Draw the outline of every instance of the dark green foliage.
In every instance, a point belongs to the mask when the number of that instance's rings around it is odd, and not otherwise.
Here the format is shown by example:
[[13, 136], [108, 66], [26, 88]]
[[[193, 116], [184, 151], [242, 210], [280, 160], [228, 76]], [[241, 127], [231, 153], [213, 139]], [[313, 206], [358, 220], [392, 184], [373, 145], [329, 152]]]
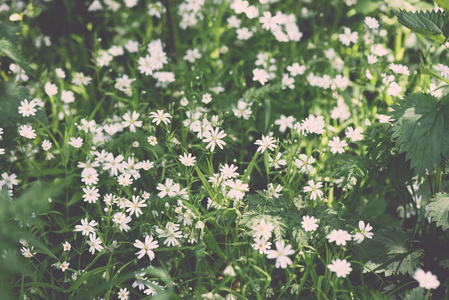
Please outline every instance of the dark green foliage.
[[31, 74], [31, 69], [27, 61], [23, 55], [19, 50], [18, 45], [20, 41], [20, 32], [19, 28], [10, 24], [6, 23], [0, 21], [0, 55], [4, 55], [6, 56], [18, 64], [24, 69], [26, 73]]
[[437, 4], [447, 13], [449, 13], [449, 2], [446, 0], [432, 0]]
[[416, 288], [412, 290], [405, 296], [404, 300], [424, 300], [425, 298], [425, 292], [424, 288], [416, 287], [418, 288]]
[[328, 159], [325, 163], [335, 163], [340, 162], [331, 175], [332, 177], [337, 178], [344, 178], [340, 185], [345, 186], [350, 183], [351, 179], [354, 177], [358, 179], [364, 177], [368, 175], [368, 162], [364, 156], [354, 156], [346, 154], [337, 154]]
[[428, 11], [408, 12], [404, 10], [399, 10], [396, 14], [398, 20], [401, 24], [414, 31], [441, 43], [445, 42], [449, 35], [449, 27], [448, 18], [446, 13], [439, 11]]
[[442, 226], [443, 230], [449, 229], [449, 194], [445, 193], [437, 193], [432, 200], [432, 202], [428, 204], [429, 215], [432, 221], [436, 222], [436, 226]]
[[428, 94], [417, 93], [405, 96], [404, 99], [400, 100], [393, 107], [394, 111], [392, 114], [395, 121], [392, 130], [393, 131], [392, 138], [397, 139], [396, 143], [399, 148], [399, 153], [406, 153], [406, 160], [410, 160], [411, 167], [415, 169], [415, 173], [424, 178], [428, 172], [432, 172], [436, 167], [441, 165], [442, 157], [449, 158], [449, 107], [448, 103], [449, 99], [447, 96], [440, 100]]
[[394, 230], [388, 229], [378, 230], [371, 240], [367, 240], [363, 242], [363, 254], [361, 254], [361, 260], [366, 262], [366, 266], [373, 271], [377, 273], [383, 273], [387, 276], [402, 274], [408, 274], [412, 276], [417, 268], [419, 268], [422, 264], [421, 260], [423, 256], [424, 252], [422, 249], [414, 249], [408, 245], [408, 235], [403, 231], [398, 229]]

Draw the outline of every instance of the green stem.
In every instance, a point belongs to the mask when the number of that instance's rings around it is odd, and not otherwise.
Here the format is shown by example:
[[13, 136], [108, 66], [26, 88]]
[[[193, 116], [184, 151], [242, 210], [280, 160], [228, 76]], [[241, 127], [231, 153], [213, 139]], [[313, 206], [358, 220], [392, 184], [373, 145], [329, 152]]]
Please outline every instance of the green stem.
[[431, 290], [430, 288], [426, 294], [425, 300], [426, 300], [430, 299], [430, 296]]
[[440, 167], [437, 167], [436, 175], [435, 190], [434, 189], [435, 194], [440, 192], [441, 182], [442, 177], [441, 174], [442, 176], [442, 171]]

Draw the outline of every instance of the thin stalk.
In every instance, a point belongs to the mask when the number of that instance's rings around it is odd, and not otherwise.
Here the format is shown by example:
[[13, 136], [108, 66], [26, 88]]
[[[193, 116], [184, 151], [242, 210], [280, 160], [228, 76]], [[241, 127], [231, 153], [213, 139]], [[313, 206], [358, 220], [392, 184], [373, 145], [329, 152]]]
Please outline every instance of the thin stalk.
[[442, 177], [442, 171], [440, 167], [437, 167], [436, 174], [435, 191], [434, 189], [435, 194], [440, 192], [441, 183]]

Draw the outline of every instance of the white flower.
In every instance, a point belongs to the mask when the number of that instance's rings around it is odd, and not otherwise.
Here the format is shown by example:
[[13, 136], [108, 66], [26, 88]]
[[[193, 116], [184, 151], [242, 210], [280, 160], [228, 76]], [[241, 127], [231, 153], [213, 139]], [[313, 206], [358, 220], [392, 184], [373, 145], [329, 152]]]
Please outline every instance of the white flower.
[[227, 144], [221, 140], [228, 135], [224, 132], [224, 130], [219, 131], [219, 127], [217, 127], [214, 129], [209, 130], [204, 133], [204, 138], [202, 141], [209, 144], [206, 147], [206, 149], [210, 149], [211, 152], [213, 152], [217, 144], [220, 149], [223, 149], [223, 146]]
[[300, 65], [297, 63], [293, 63], [292, 65], [287, 67], [287, 71], [289, 71], [291, 75], [291, 76], [295, 76], [304, 74], [306, 69], [306, 66]]
[[52, 82], [47, 82], [44, 87], [46, 93], [50, 98], [58, 93], [58, 89], [56, 85], [51, 83]]
[[19, 134], [24, 137], [30, 139], [34, 139], [36, 138], [36, 134], [34, 129], [30, 126], [26, 125], [23, 125], [19, 127]]
[[252, 246], [254, 249], [259, 251], [259, 254], [266, 254], [268, 249], [270, 249], [272, 243], [267, 241], [267, 240], [262, 237], [259, 237], [254, 239], [254, 244], [252, 244]]
[[70, 138], [70, 142], [67, 143], [75, 148], [79, 148], [81, 147], [83, 143], [83, 139], [80, 137], [76, 138], [72, 137]]
[[238, 40], [247, 40], [253, 36], [253, 32], [250, 31], [247, 27], [243, 27], [236, 30]]
[[95, 232], [90, 234], [89, 235], [90, 240], [86, 242], [90, 247], [89, 252], [91, 252], [91, 254], [94, 254], [95, 250], [99, 251], [103, 250], [103, 246], [101, 246], [102, 242], [100, 238], [96, 236], [96, 234]]
[[277, 169], [281, 167], [287, 164], [287, 160], [285, 159], [281, 159], [282, 153], [278, 152], [275, 158], [273, 159], [270, 155], [269, 158], [269, 166], [272, 167], [274, 166], [276, 170]]
[[387, 94], [394, 97], [397, 97], [402, 90], [402, 87], [399, 86], [398, 83], [394, 82], [391, 82], [387, 90]]
[[194, 63], [197, 59], [201, 58], [201, 54], [197, 48], [193, 48], [195, 49], [189, 49], [186, 51], [186, 55], [184, 56], [184, 60], [186, 60], [191, 63]]
[[275, 263], [276, 269], [280, 267], [284, 269], [288, 267], [287, 266], [292, 264], [292, 262], [288, 255], [294, 254], [295, 251], [291, 249], [292, 247], [290, 244], [286, 246], [285, 245], [285, 240], [280, 240], [282, 241], [278, 241], [274, 244], [276, 245], [276, 250], [268, 250], [267, 253], [267, 257], [268, 259], [272, 259], [276, 258], [276, 265]]
[[365, 17], [364, 22], [369, 29], [377, 29], [379, 28], [379, 24], [377, 20], [375, 18], [369, 17]]
[[269, 75], [266, 70], [257, 68], [253, 70], [253, 79], [254, 81], [258, 81], [263, 85], [268, 81]]
[[127, 186], [132, 184], [133, 183], [133, 179], [131, 178], [131, 174], [130, 174], [124, 173], [126, 174], [122, 174], [117, 177], [118, 184], [126, 187]]
[[314, 180], [309, 180], [308, 182], [309, 186], [304, 187], [303, 190], [305, 192], [311, 192], [310, 198], [311, 200], [315, 200], [317, 197], [320, 198], [323, 196], [323, 192], [319, 189], [323, 187], [323, 186], [321, 182], [318, 182], [315, 184]]
[[351, 32], [350, 28], [345, 27], [344, 29], [344, 33], [338, 35], [340, 42], [344, 44], [345, 46], [349, 46], [351, 42], [355, 44], [357, 43], [358, 37], [358, 32]]
[[227, 164], [220, 166], [220, 172], [224, 179], [234, 178], [240, 174], [237, 172], [238, 167], [233, 164], [230, 165], [230, 166]]
[[414, 279], [418, 281], [420, 287], [422, 287], [426, 289], [435, 289], [439, 287], [440, 283], [437, 278], [437, 276], [432, 274], [430, 271], [426, 272], [424, 272], [421, 268], [417, 269], [413, 277]]
[[114, 214], [113, 218], [113, 222], [119, 226], [120, 231], [126, 230], [124, 231], [127, 232], [130, 228], [131, 227], [127, 224], [132, 220], [130, 216], [126, 216], [126, 214], [122, 212], [117, 212], [119, 213]]
[[275, 120], [274, 124], [280, 126], [279, 131], [281, 132], [285, 132], [287, 128], [291, 128], [293, 127], [294, 117], [292, 116], [286, 117], [285, 115], [281, 115], [280, 118], [280, 119]]
[[135, 247], [141, 249], [140, 251], [136, 253], [138, 259], [141, 259], [146, 253], [151, 261], [154, 259], [155, 255], [152, 249], [155, 249], [159, 247], [158, 242], [158, 241], [153, 240], [153, 237], [147, 235], [145, 238], [145, 242], [141, 242], [140, 240], [136, 240], [134, 244]]
[[136, 132], [136, 127], [142, 127], [142, 121], [137, 121], [137, 120], [140, 115], [140, 114], [135, 111], [134, 110], [131, 117], [129, 113], [126, 113], [123, 117], [124, 120], [126, 120], [122, 122], [122, 126], [125, 127], [130, 127], [130, 132]]
[[114, 158], [113, 153], [108, 153], [105, 159], [105, 163], [103, 165], [103, 170], [109, 170], [110, 168], [110, 175], [113, 176], [117, 176], [119, 171], [122, 172], [124, 168], [124, 164], [122, 162], [124, 158], [122, 155], [119, 155]]
[[127, 288], [123, 288], [123, 289], [121, 288], [118, 294], [119, 300], [128, 300], [129, 298], [129, 290], [128, 292]]
[[353, 127], [347, 127], [347, 131], [345, 133], [347, 139], [348, 137], [351, 141], [352, 142], [358, 141], [363, 139], [363, 138], [362, 134], [363, 130], [362, 128], [358, 128], [354, 129]]
[[148, 141], [150, 145], [151, 144], [153, 146], [155, 146], [157, 143], [157, 138], [153, 136], [149, 136], [151, 137], [148, 137]]
[[147, 204], [145, 203], [145, 199], [142, 200], [141, 201], [139, 196], [134, 196], [134, 194], [132, 197], [132, 201], [127, 200], [127, 201], [125, 205], [127, 208], [126, 212], [130, 213], [131, 217], [135, 212], [135, 216], [138, 217], [142, 214], [142, 210], [139, 208], [143, 207], [147, 207]]
[[96, 202], [100, 196], [98, 192], [99, 191], [97, 188], [93, 187], [85, 187], [87, 188], [83, 188], [84, 193], [82, 197], [83, 199], [84, 197], [84, 202], [92, 203], [96, 203]]
[[82, 235], [87, 235], [90, 233], [94, 233], [95, 231], [94, 226], [98, 225], [98, 223], [94, 220], [88, 222], [87, 218], [85, 218], [81, 220], [81, 225], [76, 225], [74, 231], [79, 232], [77, 231], [81, 231], [82, 233]]
[[266, 135], [268, 136], [262, 136], [262, 138], [256, 141], [254, 144], [259, 146], [257, 150], [258, 152], [263, 153], [267, 148], [272, 151], [275, 149], [276, 145], [276, 143], [274, 139], [271, 135]]
[[350, 263], [345, 260], [335, 259], [337, 260], [332, 260], [332, 264], [330, 264], [327, 266], [329, 270], [336, 273], [337, 277], [341, 277], [344, 278], [351, 273], [352, 269]]
[[341, 245], [345, 246], [346, 245], [346, 241], [350, 241], [351, 239], [351, 235], [346, 231], [341, 229], [337, 230], [333, 229], [331, 233], [326, 236], [330, 243], [335, 241], [337, 245]]
[[66, 240], [63, 244], [63, 251], [70, 251], [71, 249], [71, 244], [67, 241]]
[[302, 173], [309, 173], [313, 171], [313, 167], [312, 165], [315, 161], [315, 157], [314, 159], [311, 155], [308, 159], [307, 156], [304, 154], [300, 154], [299, 157], [299, 159], [295, 159], [295, 163], [294, 161], [296, 167], [300, 168], [299, 172]]
[[31, 115], [34, 116], [35, 116], [36, 111], [37, 111], [35, 107], [36, 105], [35, 101], [32, 101], [28, 102], [28, 100], [24, 99], [26, 100], [21, 101], [21, 105], [19, 106], [18, 111], [23, 117], [27, 117]]
[[258, 238], [262, 237], [266, 240], [268, 240], [271, 236], [272, 231], [274, 228], [272, 224], [270, 223], [266, 224], [264, 219], [261, 219], [260, 223], [259, 224], [252, 227], [250, 228], [253, 230], [252, 234], [254, 238]]
[[390, 124], [395, 120], [390, 117], [391, 116], [379, 114], [375, 116], [379, 119], [380, 124], [381, 123], [385, 123]]
[[169, 113], [164, 113], [164, 111], [162, 110], [157, 110], [157, 114], [156, 112], [151, 112], [150, 114], [150, 118], [153, 118], [152, 123], [156, 123], [156, 125], [159, 125], [161, 121], [166, 125], [170, 123], [172, 121], [170, 120], [171, 116]]
[[337, 153], [337, 152], [341, 154], [341, 153], [345, 152], [344, 147], [346, 147], [348, 145], [346, 141], [342, 140], [341, 142], [339, 137], [335, 137], [331, 140], [333, 141], [329, 141], [328, 146], [332, 147], [330, 151], [333, 153]]
[[408, 76], [410, 75], [410, 72], [407, 66], [399, 64], [395, 64], [391, 63], [389, 66], [389, 67], [394, 73], [398, 74], [402, 74]]
[[355, 233], [354, 238], [357, 242], [357, 243], [361, 243], [365, 238], [371, 239], [374, 233], [370, 232], [373, 228], [369, 223], [365, 225], [364, 221], [360, 220], [359, 223], [359, 232]]
[[313, 216], [311, 217], [307, 215], [305, 216], [303, 216], [303, 221], [301, 222], [302, 226], [302, 227], [306, 232], [309, 231], [315, 231], [318, 227], [318, 223], [317, 225], [318, 219], [314, 218]]
[[64, 71], [60, 68], [56, 68], [55, 70], [56, 76], [57, 77], [62, 79], [66, 77], [66, 75]]
[[72, 83], [79, 86], [86, 85], [88, 85], [92, 79], [90, 76], [86, 76], [82, 73], [80, 72], [78, 72], [74, 74], [72, 79]]
[[60, 264], [60, 267], [63, 272], [65, 272], [65, 271], [69, 266], [71, 264], [65, 261], [64, 262]]
[[71, 103], [75, 101], [75, 97], [73, 92], [72, 91], [68, 91], [65, 90], [61, 91], [61, 99], [65, 104]]
[[192, 155], [190, 152], [187, 156], [187, 153], [184, 153], [184, 155], [179, 155], [179, 159], [182, 164], [186, 166], [194, 166], [194, 165], [196, 161], [196, 157], [192, 156]]
[[202, 100], [201, 101], [206, 104], [210, 103], [212, 100], [212, 98], [210, 94], [208, 93], [207, 93], [202, 96]]

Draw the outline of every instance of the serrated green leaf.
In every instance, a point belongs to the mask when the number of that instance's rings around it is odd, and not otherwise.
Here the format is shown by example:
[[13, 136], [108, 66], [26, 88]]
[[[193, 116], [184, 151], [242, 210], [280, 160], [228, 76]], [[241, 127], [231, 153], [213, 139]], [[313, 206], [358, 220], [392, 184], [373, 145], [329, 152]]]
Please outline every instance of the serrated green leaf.
[[449, 2], [446, 0], [433, 0], [436, 4], [440, 6], [448, 15], [449, 13]]
[[350, 183], [353, 177], [358, 178], [362, 178], [368, 175], [368, 164], [364, 156], [353, 156], [345, 154], [338, 154], [333, 156], [326, 161], [326, 163], [334, 163], [336, 162], [340, 164], [336, 167], [330, 177], [337, 178], [342, 178], [341, 186], [345, 186]]
[[16, 122], [23, 118], [18, 112], [18, 108], [20, 105], [20, 101], [24, 100], [27, 94], [25, 89], [10, 82], [0, 82], [0, 127], [15, 126]]
[[408, 274], [412, 276], [417, 268], [421, 267], [422, 264], [421, 259], [424, 253], [423, 249], [410, 249], [408, 246], [408, 236], [403, 230], [392, 230], [388, 228], [385, 228], [375, 234], [371, 240], [367, 240], [363, 242], [363, 254], [361, 258], [362, 261], [366, 261], [365, 265], [370, 269], [377, 273], [383, 272], [387, 277], [395, 274]]
[[392, 138], [397, 139], [396, 143], [399, 149], [399, 153], [406, 153], [406, 161], [410, 160], [411, 166], [420, 177], [424, 177], [436, 167], [441, 165], [442, 157], [449, 158], [449, 107], [448, 103], [449, 97], [447, 96], [440, 101], [436, 98], [428, 94], [418, 93], [408, 95], [403, 99], [398, 101], [397, 105], [393, 106], [393, 114], [394, 122]]
[[418, 288], [415, 288], [409, 293], [405, 296], [404, 300], [424, 300], [425, 298], [425, 292], [424, 288], [416, 287]]
[[23, 55], [19, 50], [16, 45], [15, 45], [9, 40], [1, 37], [0, 42], [0, 55], [4, 55], [8, 57], [12, 60], [19, 64], [25, 72], [29, 74], [31, 70], [28, 63]]
[[445, 193], [437, 193], [432, 200], [432, 202], [428, 204], [428, 209], [429, 217], [435, 222], [437, 226], [442, 226], [443, 230], [449, 229], [449, 194]]
[[443, 12], [439, 11], [428, 11], [408, 12], [404, 10], [400, 10], [395, 12], [399, 23], [412, 30], [415, 32], [423, 35], [443, 44], [449, 35], [448, 19], [447, 15]]

